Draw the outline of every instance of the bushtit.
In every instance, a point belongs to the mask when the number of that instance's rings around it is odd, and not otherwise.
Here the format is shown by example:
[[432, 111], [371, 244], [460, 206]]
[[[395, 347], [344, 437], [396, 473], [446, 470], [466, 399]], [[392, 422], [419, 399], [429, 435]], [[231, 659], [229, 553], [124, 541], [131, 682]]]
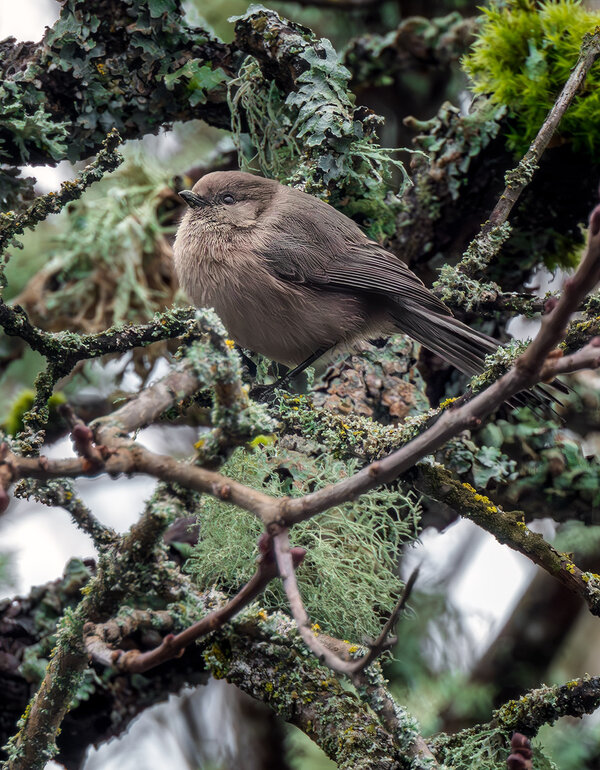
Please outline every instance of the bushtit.
[[299, 370], [332, 347], [351, 344], [355, 340], [404, 332], [469, 376], [482, 371], [484, 357], [498, 348], [498, 342], [456, 320], [450, 311], [399, 258], [368, 238], [353, 221], [322, 200], [272, 180], [241, 172], [213, 172], [202, 177], [191, 190], [179, 193], [188, 205], [175, 239], [174, 258], [180, 284], [197, 306], [213, 306], [232, 338], [240, 345]]

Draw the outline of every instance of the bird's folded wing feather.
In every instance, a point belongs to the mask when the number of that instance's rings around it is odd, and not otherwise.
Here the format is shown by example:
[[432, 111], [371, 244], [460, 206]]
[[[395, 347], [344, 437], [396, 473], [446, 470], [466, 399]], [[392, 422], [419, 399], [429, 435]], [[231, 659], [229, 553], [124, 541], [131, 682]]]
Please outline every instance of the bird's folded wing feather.
[[266, 261], [269, 270], [284, 280], [317, 288], [351, 292], [369, 292], [386, 295], [403, 305], [412, 305], [427, 311], [447, 316], [452, 315], [450, 310], [428, 290], [419, 278], [396, 256], [365, 237], [356, 224], [335, 210], [314, 199], [322, 207], [309, 219], [300, 220], [297, 216], [281, 217], [281, 237], [272, 239], [267, 243], [256, 243], [253, 250]]

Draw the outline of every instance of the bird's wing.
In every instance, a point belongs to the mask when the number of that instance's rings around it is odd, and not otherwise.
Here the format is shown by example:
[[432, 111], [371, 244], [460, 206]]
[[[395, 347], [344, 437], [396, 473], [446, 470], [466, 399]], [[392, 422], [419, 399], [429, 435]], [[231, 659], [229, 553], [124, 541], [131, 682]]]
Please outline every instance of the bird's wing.
[[262, 240], [254, 245], [254, 251], [266, 261], [269, 270], [284, 280], [317, 288], [353, 292], [370, 292], [386, 295], [404, 305], [415, 305], [426, 311], [448, 316], [452, 315], [449, 309], [427, 289], [420, 279], [397, 257], [366, 237], [354, 222], [331, 207], [312, 197], [301, 194], [305, 217], [299, 217], [297, 211], [279, 211], [277, 219], [273, 224], [275, 236], [266, 241]]

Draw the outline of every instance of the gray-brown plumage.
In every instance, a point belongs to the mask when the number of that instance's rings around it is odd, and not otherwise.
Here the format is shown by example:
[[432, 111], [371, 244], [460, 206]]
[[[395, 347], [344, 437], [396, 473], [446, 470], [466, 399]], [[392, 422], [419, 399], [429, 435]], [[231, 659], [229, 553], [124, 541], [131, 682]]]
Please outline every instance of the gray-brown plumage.
[[240, 172], [213, 172], [201, 178], [192, 190], [180, 193], [189, 205], [179, 228], [174, 247], [175, 264], [180, 283], [197, 306], [213, 306], [233, 339], [240, 345], [287, 365], [298, 365], [314, 353], [361, 338], [370, 338], [404, 332], [470, 376], [482, 370], [484, 356], [498, 348], [495, 341], [457, 321], [449, 310], [400, 259], [367, 237], [352, 220], [317, 198], [271, 180]]

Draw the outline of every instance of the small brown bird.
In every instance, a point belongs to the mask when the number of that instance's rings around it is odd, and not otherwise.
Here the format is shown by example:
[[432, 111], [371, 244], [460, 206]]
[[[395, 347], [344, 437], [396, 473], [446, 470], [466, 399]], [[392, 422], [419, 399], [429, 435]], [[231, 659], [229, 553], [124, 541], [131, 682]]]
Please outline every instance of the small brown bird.
[[351, 219], [315, 197], [271, 180], [239, 171], [208, 173], [195, 184], [193, 190], [179, 193], [189, 206], [178, 230], [174, 247], [175, 266], [181, 285], [197, 306], [213, 306], [236, 343], [299, 370], [334, 346], [351, 344], [354, 340], [405, 333], [470, 376], [482, 370], [485, 355], [496, 350], [499, 343], [455, 319], [450, 311], [399, 258], [368, 238]]

